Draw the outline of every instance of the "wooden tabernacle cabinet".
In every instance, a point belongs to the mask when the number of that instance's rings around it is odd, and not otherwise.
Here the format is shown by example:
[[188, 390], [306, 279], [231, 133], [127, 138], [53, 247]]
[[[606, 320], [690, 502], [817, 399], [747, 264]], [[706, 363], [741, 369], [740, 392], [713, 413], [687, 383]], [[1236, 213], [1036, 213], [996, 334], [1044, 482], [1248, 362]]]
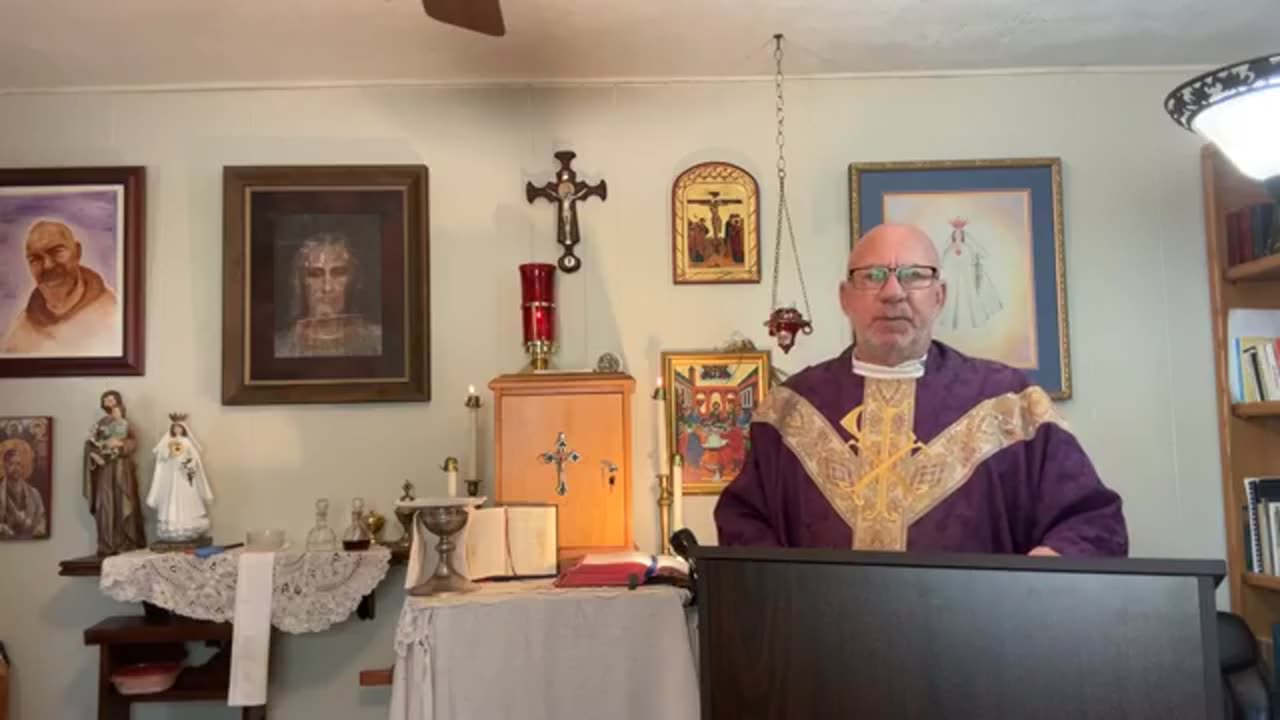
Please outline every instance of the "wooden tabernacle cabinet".
[[[628, 375], [605, 373], [530, 373], [499, 376], [488, 385], [494, 394], [495, 498], [498, 503], [551, 503], [558, 506], [558, 541], [560, 566], [590, 553], [633, 550], [632, 510], [631, 401], [636, 381]], [[557, 471], [556, 455], [562, 456], [563, 489]], [[562, 433], [565, 444], [559, 453], [557, 446]]]

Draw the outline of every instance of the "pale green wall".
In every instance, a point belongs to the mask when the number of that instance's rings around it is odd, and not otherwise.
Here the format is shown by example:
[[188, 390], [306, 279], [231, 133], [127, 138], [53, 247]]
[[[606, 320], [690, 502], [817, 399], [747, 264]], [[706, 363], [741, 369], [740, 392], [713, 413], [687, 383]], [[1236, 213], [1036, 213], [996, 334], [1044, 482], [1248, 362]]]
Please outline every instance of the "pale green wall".
[[[56, 417], [56, 469], [52, 540], [0, 546], [0, 634], [16, 661], [16, 720], [90, 717], [97, 657], [81, 644], [81, 628], [123, 608], [103, 598], [92, 580], [59, 578], [56, 562], [92, 549], [92, 526], [79, 496], [79, 444], [102, 388], [120, 388], [145, 439], [162, 431], [165, 412], [186, 410], [207, 449], [218, 538], [233, 541], [249, 527], [282, 526], [301, 542], [312, 519], [312, 500], [325, 494], [339, 507], [358, 494], [385, 512], [407, 476], [423, 489], [444, 487], [436, 467], [445, 455], [465, 453], [465, 387], [520, 368], [517, 263], [556, 257], [552, 212], [524, 201], [523, 183], [548, 177], [555, 148], [572, 147], [582, 174], [607, 178], [610, 198], [582, 209], [584, 271], [561, 282], [564, 367], [590, 365], [601, 352], [615, 351], [638, 380], [635, 407], [635, 522], [641, 547], [652, 548], [657, 534], [650, 473], [654, 440], [651, 392], [660, 350], [712, 347], [739, 330], [763, 345], [770, 286], [673, 288], [670, 281], [669, 197], [674, 175], [697, 160], [727, 159], [753, 170], [761, 184], [767, 278], [775, 205], [772, 83], [764, 82], [538, 89], [380, 88], [0, 96], [0, 165], [141, 164], [149, 168], [147, 287], [148, 375], [139, 379], [0, 380], [0, 414], [42, 414]], [[846, 336], [835, 297], [849, 234], [847, 165], [850, 161], [1044, 156], [1063, 157], [1069, 315], [1075, 397], [1062, 408], [1107, 481], [1125, 495], [1136, 555], [1221, 557], [1223, 543], [1197, 141], [1168, 122], [1160, 105], [1181, 73], [1017, 75], [942, 79], [793, 81], [788, 86], [789, 191], [818, 330], [776, 363], [791, 371], [840, 351]], [[428, 405], [223, 408], [219, 405], [222, 164], [407, 163], [430, 165], [434, 402]], [[357, 688], [358, 670], [388, 664], [399, 601], [396, 572], [379, 597], [379, 619], [277, 644], [272, 686], [275, 720], [385, 717], [387, 693]], [[134, 717], [228, 718], [227, 710], [153, 707]], [[712, 536], [709, 498], [690, 498], [686, 519], [704, 538]], [[798, 299], [790, 265], [784, 267], [784, 300]]]

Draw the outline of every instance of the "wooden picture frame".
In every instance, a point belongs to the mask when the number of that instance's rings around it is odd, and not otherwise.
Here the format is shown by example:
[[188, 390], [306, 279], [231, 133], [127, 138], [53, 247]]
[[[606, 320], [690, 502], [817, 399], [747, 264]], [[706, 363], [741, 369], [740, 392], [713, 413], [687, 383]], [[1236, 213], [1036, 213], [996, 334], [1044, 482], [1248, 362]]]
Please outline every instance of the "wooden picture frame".
[[1056, 400], [1070, 399], [1072, 393], [1066, 291], [1061, 160], [1055, 157], [1038, 158], [856, 163], [850, 165], [851, 247], [865, 231], [883, 222], [912, 223], [930, 235], [939, 251], [943, 279], [948, 285], [948, 296], [934, 329], [934, 338], [970, 355], [996, 360], [1019, 369]]
[[[0, 542], [39, 540], [51, 538], [53, 511], [53, 418], [42, 416], [30, 417], [0, 417]], [[24, 508], [11, 507], [11, 498], [15, 495], [23, 498]], [[19, 484], [19, 490], [8, 487], [10, 480]]]
[[145, 235], [146, 173], [143, 167], [131, 166], [0, 169], [0, 377], [109, 376], [144, 375], [145, 366]]
[[749, 428], [752, 412], [771, 390], [771, 356], [768, 350], [733, 352], [684, 352], [670, 351], [662, 353], [663, 383], [666, 393], [664, 425], [670, 452], [683, 458], [683, 493], [690, 495], [712, 495], [720, 493], [740, 472], [750, 448]]
[[359, 166], [237, 166], [224, 168], [223, 403], [229, 405], [388, 402], [424, 402], [430, 400], [430, 333], [428, 169], [420, 165], [363, 165]]
[[[759, 230], [759, 187], [754, 177], [742, 167], [726, 162], [705, 162], [693, 166], [680, 173], [673, 183], [672, 198], [673, 233], [673, 283], [678, 284], [734, 284], [759, 283], [761, 278], [761, 258]], [[729, 206], [727, 219], [720, 216], [721, 206]]]

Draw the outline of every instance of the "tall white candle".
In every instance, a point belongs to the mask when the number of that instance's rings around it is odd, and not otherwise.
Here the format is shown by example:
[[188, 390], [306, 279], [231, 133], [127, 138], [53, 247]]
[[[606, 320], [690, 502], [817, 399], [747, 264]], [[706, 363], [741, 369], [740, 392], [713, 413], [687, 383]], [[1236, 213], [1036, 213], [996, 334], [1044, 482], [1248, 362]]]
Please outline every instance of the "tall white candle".
[[672, 482], [673, 498], [671, 508], [671, 529], [672, 533], [684, 527], [683, 514], [683, 461], [681, 456], [677, 455], [672, 465]]
[[469, 411], [470, 437], [470, 449], [466, 479], [471, 480], [479, 479], [479, 468], [478, 464], [479, 452], [478, 426], [479, 422], [479, 404], [474, 385], [469, 385], [468, 390], [468, 399], [467, 406]]
[[455, 458], [447, 458], [444, 468], [446, 472], [447, 486], [448, 497], [459, 497], [458, 488], [458, 467]]
[[669, 474], [670, 453], [668, 447], [667, 433], [665, 425], [666, 407], [664, 390], [661, 377], [657, 377], [655, 398], [658, 402], [655, 410], [657, 433], [657, 450], [658, 474]]

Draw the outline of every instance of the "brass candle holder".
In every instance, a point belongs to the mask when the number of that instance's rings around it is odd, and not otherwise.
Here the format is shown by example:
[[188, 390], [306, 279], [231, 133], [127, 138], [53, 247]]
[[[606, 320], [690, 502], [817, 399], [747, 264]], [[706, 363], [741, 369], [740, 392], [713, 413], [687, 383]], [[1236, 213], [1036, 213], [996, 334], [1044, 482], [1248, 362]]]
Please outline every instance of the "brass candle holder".
[[[402, 533], [398, 539], [388, 545], [393, 549], [405, 552], [409, 551], [411, 544], [415, 509], [395, 505], [394, 513], [402, 528]], [[413, 484], [406, 480], [402, 486], [402, 495], [399, 499], [400, 503], [414, 501]]]
[[[465, 404], [468, 411], [476, 414], [473, 418], [473, 434], [478, 434], [478, 412], [482, 405], [478, 394], [469, 394]], [[464, 478], [467, 494], [471, 497], [478, 497], [481, 483], [479, 476], [474, 478]], [[471, 466], [473, 470], [478, 473], [479, 464], [478, 457], [472, 457]], [[478, 455], [478, 439], [473, 436], [472, 453]], [[454, 459], [455, 466], [457, 461]]]
[[671, 527], [671, 511], [674, 495], [671, 474], [661, 473], [657, 475], [659, 493], [657, 502], [659, 510], [659, 519], [661, 540], [660, 545], [660, 554], [667, 555], [671, 554], [670, 538], [673, 531]]

